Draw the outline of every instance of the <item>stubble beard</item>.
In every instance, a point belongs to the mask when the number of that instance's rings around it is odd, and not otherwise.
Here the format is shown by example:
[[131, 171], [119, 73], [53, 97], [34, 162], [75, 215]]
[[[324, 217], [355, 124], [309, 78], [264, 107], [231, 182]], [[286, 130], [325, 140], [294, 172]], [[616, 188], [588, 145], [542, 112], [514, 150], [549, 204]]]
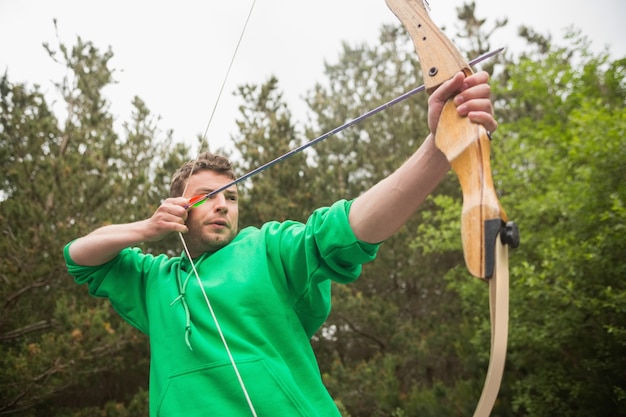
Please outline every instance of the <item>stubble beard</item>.
[[235, 237], [237, 233], [237, 229], [229, 229], [221, 233], [212, 233], [208, 234], [200, 232], [194, 232], [190, 231], [187, 238], [188, 244], [192, 257], [196, 258], [206, 253], [212, 253], [228, 245]]

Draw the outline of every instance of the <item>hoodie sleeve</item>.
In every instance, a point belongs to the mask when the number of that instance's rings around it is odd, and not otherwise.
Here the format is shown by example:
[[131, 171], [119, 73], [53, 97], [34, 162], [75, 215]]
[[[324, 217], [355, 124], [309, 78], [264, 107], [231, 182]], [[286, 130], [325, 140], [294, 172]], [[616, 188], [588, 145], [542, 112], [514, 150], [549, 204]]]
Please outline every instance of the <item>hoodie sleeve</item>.
[[69, 255], [70, 242], [64, 247], [64, 255], [69, 274], [74, 277], [76, 284], [86, 284], [91, 296], [108, 298], [114, 308], [124, 319], [144, 333], [148, 334], [148, 324], [146, 298], [146, 287], [149, 273], [155, 258], [151, 255], [144, 254], [137, 248], [129, 248], [122, 250], [118, 256], [105, 264], [96, 266], [84, 266], [76, 264]]
[[307, 333], [312, 336], [327, 318], [331, 307], [331, 282], [346, 283], [352, 282], [360, 276], [363, 264], [374, 260], [380, 245], [367, 243], [357, 239], [348, 223], [348, 215], [352, 201], [340, 200], [331, 206], [315, 210], [306, 223], [286, 222], [275, 226], [275, 230], [268, 231], [277, 235], [273, 238], [268, 238], [268, 248], [270, 258], [278, 253], [287, 287], [294, 302], [294, 306]]

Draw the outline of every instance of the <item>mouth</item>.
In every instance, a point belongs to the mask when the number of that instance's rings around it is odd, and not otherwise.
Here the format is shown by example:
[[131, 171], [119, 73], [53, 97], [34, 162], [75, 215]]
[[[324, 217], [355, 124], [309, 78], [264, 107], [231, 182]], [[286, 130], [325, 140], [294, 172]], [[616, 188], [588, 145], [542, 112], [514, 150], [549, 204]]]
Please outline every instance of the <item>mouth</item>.
[[214, 220], [208, 223], [209, 225], [210, 226], [222, 228], [226, 228], [228, 227], [228, 223], [227, 221], [218, 219], [219, 220]]

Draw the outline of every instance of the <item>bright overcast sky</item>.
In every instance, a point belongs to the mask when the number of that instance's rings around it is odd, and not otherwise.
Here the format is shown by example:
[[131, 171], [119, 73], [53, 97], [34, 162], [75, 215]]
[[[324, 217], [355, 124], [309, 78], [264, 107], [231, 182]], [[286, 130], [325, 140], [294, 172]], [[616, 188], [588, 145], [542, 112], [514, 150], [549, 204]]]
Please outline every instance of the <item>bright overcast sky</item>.
[[[114, 54], [113, 65], [118, 71], [116, 79], [120, 83], [106, 90], [118, 121], [129, 120], [130, 100], [137, 94], [153, 112], [161, 116], [160, 129], [174, 129], [176, 139], [195, 141], [196, 135], [203, 134], [233, 51], [253, 0], [214, 1], [108, 0], [0, 0], [0, 72], [8, 71], [10, 81], [41, 85], [44, 91], [53, 92], [52, 81], [59, 81], [63, 74], [62, 68], [52, 62], [41, 45], [46, 42], [57, 46], [53, 20], [57, 18], [60, 40], [67, 45], [73, 45], [77, 35], [104, 50], [111, 45]], [[241, 83], [263, 83], [270, 75], [276, 75], [295, 116], [302, 119], [304, 108], [301, 98], [318, 81], [322, 81], [323, 61], [335, 62], [342, 41], [375, 43], [381, 24], [398, 22], [383, 0], [327, 0], [305, 1], [258, 0], [208, 134], [211, 146], [230, 146], [229, 135], [235, 130], [234, 121], [238, 114], [231, 92]], [[626, 16], [626, 0], [571, 1], [567, 0], [476, 0], [478, 17], [509, 18], [508, 30], [498, 32], [493, 40], [494, 47], [519, 45], [515, 29], [523, 24], [559, 39], [565, 27], [573, 25], [590, 38], [597, 51], [608, 45], [614, 57], [626, 57], [626, 31], [623, 27]], [[463, 0], [430, 0], [431, 16], [438, 25], [454, 29], [456, 25], [456, 8], [463, 4]]]

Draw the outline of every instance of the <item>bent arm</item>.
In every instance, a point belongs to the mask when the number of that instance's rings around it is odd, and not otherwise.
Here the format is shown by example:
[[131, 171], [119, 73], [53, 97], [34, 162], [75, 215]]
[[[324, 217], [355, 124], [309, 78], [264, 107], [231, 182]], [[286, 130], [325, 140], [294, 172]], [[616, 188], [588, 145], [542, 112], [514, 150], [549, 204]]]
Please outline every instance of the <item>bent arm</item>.
[[187, 198], [170, 198], [165, 200], [150, 218], [132, 223], [108, 225], [100, 228], [72, 242], [69, 248], [69, 255], [76, 264], [86, 266], [102, 265], [116, 257], [122, 249], [144, 242], [160, 240], [166, 235], [172, 232], [188, 232], [185, 222], [188, 213], [184, 207], [188, 202]]
[[365, 242], [376, 243], [384, 241], [396, 232], [413, 214], [427, 197], [443, 179], [450, 167], [448, 160], [435, 146], [433, 138], [430, 134], [421, 147], [396, 171], [378, 183], [356, 199], [353, 203], [349, 215], [349, 222], [357, 238]]
[[117, 256], [122, 249], [142, 242], [147, 240], [145, 232], [148, 220], [144, 220], [133, 223], [109, 225], [99, 228], [92, 232], [72, 242], [69, 248], [69, 254], [72, 260], [78, 265], [89, 266], [101, 265], [111, 260]]

